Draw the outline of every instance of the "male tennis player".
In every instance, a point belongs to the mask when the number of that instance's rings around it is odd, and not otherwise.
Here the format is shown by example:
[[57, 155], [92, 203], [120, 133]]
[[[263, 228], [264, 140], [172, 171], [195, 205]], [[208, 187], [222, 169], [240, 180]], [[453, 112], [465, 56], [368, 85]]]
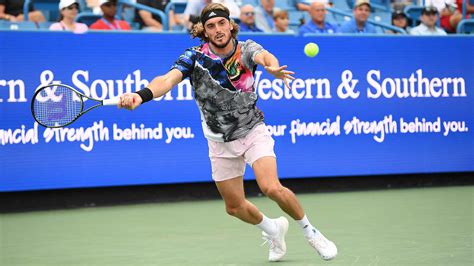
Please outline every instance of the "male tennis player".
[[119, 107], [131, 110], [148, 101], [164, 95], [185, 78], [190, 78], [194, 89], [195, 100], [201, 113], [204, 134], [208, 141], [209, 152], [212, 168], [212, 176], [225, 203], [227, 213], [261, 229], [263, 237], [270, 245], [269, 261], [280, 261], [286, 252], [285, 236], [288, 229], [288, 220], [283, 216], [276, 219], [270, 219], [260, 212], [255, 205], [245, 199], [243, 184], [243, 178], [246, 162], [252, 167], [258, 184], [263, 193], [274, 201], [303, 228], [305, 237], [313, 248], [327, 261], [337, 256], [337, 249], [334, 243], [330, 241], [310, 223], [294, 193], [280, 183], [277, 174], [276, 156], [273, 149], [274, 141], [265, 128], [263, 114], [256, 106], [257, 97], [254, 86], [254, 74], [257, 64], [263, 66], [267, 72], [275, 77], [283, 80], [288, 88], [288, 79], [294, 80], [293, 72], [286, 70], [287, 66], [280, 66], [277, 58], [250, 39], [242, 43], [236, 39], [239, 28], [234, 21], [229, 19], [229, 10], [221, 4], [211, 2], [201, 11], [201, 21], [194, 26], [191, 33], [194, 37], [198, 37], [205, 42], [201, 46], [188, 49], [179, 58], [165, 75], [156, 77], [146, 88], [135, 93], [122, 94]]

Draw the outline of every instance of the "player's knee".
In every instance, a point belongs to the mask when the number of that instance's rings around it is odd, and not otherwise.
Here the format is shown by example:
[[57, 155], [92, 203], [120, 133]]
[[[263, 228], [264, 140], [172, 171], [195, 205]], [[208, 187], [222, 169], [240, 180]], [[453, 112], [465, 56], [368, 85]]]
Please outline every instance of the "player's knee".
[[284, 187], [280, 185], [276, 185], [274, 186], [270, 186], [263, 188], [262, 187], [262, 192], [268, 197], [272, 199], [279, 198], [281, 194], [282, 195], [284, 188]]
[[226, 211], [229, 215], [234, 216], [238, 213], [244, 208], [243, 204], [227, 204], [226, 207]]

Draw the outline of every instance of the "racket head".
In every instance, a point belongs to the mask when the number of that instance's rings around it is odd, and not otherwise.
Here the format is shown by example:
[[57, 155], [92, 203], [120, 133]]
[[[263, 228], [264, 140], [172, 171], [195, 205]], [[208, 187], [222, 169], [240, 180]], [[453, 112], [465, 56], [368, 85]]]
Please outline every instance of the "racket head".
[[32, 114], [36, 122], [45, 127], [54, 128], [64, 127], [72, 123], [82, 115], [84, 106], [83, 95], [70, 86], [62, 84], [49, 84], [38, 89], [32, 98], [31, 107]]

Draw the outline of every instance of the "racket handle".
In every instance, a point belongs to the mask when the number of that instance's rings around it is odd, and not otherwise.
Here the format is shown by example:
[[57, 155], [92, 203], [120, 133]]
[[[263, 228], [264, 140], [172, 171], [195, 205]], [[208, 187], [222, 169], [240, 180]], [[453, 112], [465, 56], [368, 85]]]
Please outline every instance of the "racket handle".
[[119, 103], [120, 99], [120, 97], [117, 97], [115, 98], [103, 100], [103, 104], [104, 106], [111, 105], [117, 105]]

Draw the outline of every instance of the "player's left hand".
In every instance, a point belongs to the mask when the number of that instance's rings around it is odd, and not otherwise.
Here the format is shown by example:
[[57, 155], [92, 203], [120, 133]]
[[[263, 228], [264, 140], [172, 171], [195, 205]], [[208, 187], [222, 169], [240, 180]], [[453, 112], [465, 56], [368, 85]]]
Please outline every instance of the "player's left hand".
[[287, 65], [282, 65], [284, 66], [276, 67], [271, 67], [269, 66], [265, 67], [265, 70], [270, 74], [277, 78], [281, 79], [284, 81], [285, 85], [289, 90], [290, 88], [288, 80], [292, 80], [296, 79], [291, 75], [296, 74], [292, 71], [286, 70], [287, 69]]

